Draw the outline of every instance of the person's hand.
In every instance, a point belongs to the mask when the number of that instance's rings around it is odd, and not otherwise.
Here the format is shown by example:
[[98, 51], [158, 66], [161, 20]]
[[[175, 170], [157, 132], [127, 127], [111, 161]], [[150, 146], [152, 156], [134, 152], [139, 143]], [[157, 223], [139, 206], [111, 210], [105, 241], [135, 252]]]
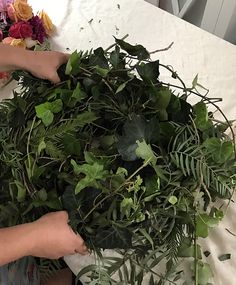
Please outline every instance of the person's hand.
[[28, 61], [26, 64], [25, 68], [29, 71], [35, 76], [42, 79], [47, 79], [52, 82], [55, 83], [59, 83], [60, 79], [57, 73], [57, 69], [63, 64], [67, 62], [69, 58], [69, 56], [70, 55], [59, 52], [53, 51], [33, 51], [29, 52], [28, 53]]
[[36, 221], [32, 223], [33, 231], [33, 245], [31, 250], [30, 255], [34, 256], [47, 258], [52, 259], [57, 259], [64, 256], [73, 254], [78, 253], [84, 255], [88, 253], [87, 248], [82, 238], [78, 235], [76, 235], [68, 224], [68, 216], [67, 212], [62, 211], [46, 214]]

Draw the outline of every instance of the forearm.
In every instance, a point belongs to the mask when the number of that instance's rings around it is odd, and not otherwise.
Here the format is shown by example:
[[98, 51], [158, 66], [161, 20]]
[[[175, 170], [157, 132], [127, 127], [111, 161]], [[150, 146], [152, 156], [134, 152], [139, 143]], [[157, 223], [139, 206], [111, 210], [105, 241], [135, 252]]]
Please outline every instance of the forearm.
[[0, 44], [0, 71], [9, 71], [17, 69], [27, 69], [27, 65], [32, 61], [33, 52], [32, 51], [28, 51], [22, 48], [17, 47], [13, 47], [9, 45], [4, 44]]
[[22, 257], [30, 255], [34, 246], [35, 238], [35, 228], [34, 228], [32, 223], [27, 223], [29, 224], [25, 224], [7, 228], [0, 229], [0, 266], [1, 266], [8, 263], [18, 259]]

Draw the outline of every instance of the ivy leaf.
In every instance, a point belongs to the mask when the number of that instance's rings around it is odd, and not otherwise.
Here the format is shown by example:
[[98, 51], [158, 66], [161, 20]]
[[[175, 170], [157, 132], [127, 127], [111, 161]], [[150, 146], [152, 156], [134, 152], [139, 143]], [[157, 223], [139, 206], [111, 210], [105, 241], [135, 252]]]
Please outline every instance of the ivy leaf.
[[189, 122], [190, 120], [190, 118], [192, 107], [189, 103], [184, 100], [185, 99], [178, 98], [178, 101], [180, 102], [176, 103], [180, 106], [180, 110], [177, 110], [170, 114], [169, 114], [171, 119], [176, 122], [179, 123], [185, 124]]
[[45, 200], [46, 202], [48, 197], [47, 193], [45, 189], [41, 189], [41, 190], [37, 192], [38, 197], [40, 200], [45, 202]]
[[203, 145], [211, 155], [213, 160], [217, 163], [224, 163], [229, 160], [232, 159], [234, 152], [234, 150], [233, 143], [229, 141], [222, 141], [218, 138], [213, 137], [211, 138], [206, 139]]
[[43, 124], [47, 127], [48, 126], [53, 122], [54, 116], [52, 112], [48, 109], [44, 108], [45, 107], [36, 106], [36, 114], [38, 118], [42, 120]]
[[104, 166], [96, 162], [91, 165], [90, 164], [86, 164], [78, 165], [74, 160], [70, 160], [73, 167], [74, 171], [76, 175], [83, 174], [86, 176], [80, 180], [77, 184], [75, 189], [75, 193], [78, 194], [82, 190], [87, 187], [92, 187], [99, 188], [100, 184], [99, 186], [98, 180], [104, 180], [107, 176], [109, 174], [107, 170], [104, 170]]
[[196, 235], [199, 237], [206, 238], [208, 235], [208, 229], [209, 227], [213, 227], [219, 224], [219, 219], [215, 217], [212, 217], [206, 214], [202, 214], [198, 216], [196, 220]]
[[125, 122], [123, 129], [123, 135], [119, 137], [118, 138], [117, 147], [118, 151], [122, 156], [123, 159], [127, 161], [132, 161], [137, 159], [136, 149], [138, 145], [137, 146], [137, 141], [142, 141], [143, 138], [147, 143], [148, 143], [152, 141], [153, 139], [157, 139], [158, 137], [158, 123], [155, 118], [152, 121], [148, 122], [141, 116], [133, 116], [133, 117]]
[[105, 69], [109, 69], [109, 66], [108, 61], [104, 54], [104, 50], [100, 47], [93, 51], [95, 52], [89, 57], [89, 64], [92, 66], [97, 67], [95, 68], [100, 67]]
[[166, 110], [170, 102], [172, 94], [169, 88], [166, 87], [158, 88], [152, 84], [149, 88], [151, 103], [153, 105], [161, 112], [165, 111], [167, 115], [167, 119], [168, 119], [168, 115]]
[[58, 99], [52, 102], [47, 102], [50, 104], [48, 105], [47, 105], [49, 110], [53, 113], [58, 113], [62, 111], [63, 107], [63, 103], [61, 99]]
[[95, 70], [96, 70], [97, 74], [101, 75], [102, 77], [106, 77], [108, 75], [109, 71], [109, 69], [102, 68], [98, 66], [97, 66]]
[[46, 102], [35, 107], [37, 117], [41, 119], [45, 126], [49, 126], [53, 121], [54, 117], [53, 113], [58, 113], [62, 110], [63, 106], [62, 100], [60, 99], [58, 99], [52, 102]]
[[146, 81], [149, 82], [156, 82], [158, 78], [160, 73], [159, 72], [159, 62], [158, 60], [153, 62], [147, 63], [141, 63], [141, 64], [136, 66], [137, 71], [141, 78]]
[[118, 68], [118, 66], [120, 62], [120, 49], [117, 45], [115, 49], [115, 50], [111, 52], [110, 57], [110, 61], [112, 65], [114, 68]]
[[144, 164], [149, 163], [152, 165], [156, 165], [157, 159], [153, 151], [152, 150], [151, 146], [148, 144], [147, 144], [145, 140], [139, 141], [140, 140], [136, 141], [137, 145], [138, 145], [135, 152], [136, 152], [137, 157], [142, 158], [144, 160]]
[[174, 205], [178, 202], [178, 198], [175, 196], [170, 196], [168, 200], [169, 203], [173, 205]]
[[[186, 239], [183, 240], [179, 248], [178, 252], [178, 256], [181, 257], [194, 257], [195, 255], [195, 248], [191, 241], [192, 240]], [[201, 248], [198, 244], [197, 247], [197, 255], [198, 259], [202, 259], [201, 250]]]
[[124, 198], [121, 203], [120, 206], [120, 210], [123, 217], [126, 216], [128, 218], [130, 217], [131, 209], [134, 209], [135, 208], [134, 203], [132, 198]]
[[198, 280], [199, 284], [203, 285], [207, 285], [209, 281], [209, 279], [213, 277], [213, 274], [211, 269], [209, 265], [209, 264], [201, 262], [202, 261], [198, 261]]
[[26, 194], [26, 189], [24, 185], [19, 181], [15, 180], [14, 182], [17, 188], [17, 201], [19, 202], [23, 202], [25, 200]]
[[198, 73], [193, 80], [192, 83], [192, 89], [195, 89], [198, 84]]
[[65, 73], [67, 75], [77, 75], [80, 69], [80, 63], [81, 53], [79, 53], [76, 51], [74, 51], [71, 55], [67, 63]]
[[78, 82], [76, 87], [73, 92], [71, 98], [73, 98], [76, 100], [76, 104], [78, 102], [80, 102], [87, 97], [87, 94], [83, 91], [82, 91], [80, 82]]
[[70, 133], [65, 133], [62, 139], [62, 143], [64, 147], [64, 150], [70, 155], [78, 155], [78, 157], [81, 153], [81, 148], [79, 140], [72, 134]]
[[205, 103], [201, 101], [202, 102], [197, 103], [193, 108], [194, 112], [196, 117], [195, 116], [194, 122], [197, 128], [202, 131], [209, 129], [212, 125], [212, 124], [211, 120], [209, 120], [207, 107]]
[[137, 56], [137, 59], [140, 60], [148, 59], [150, 56], [149, 52], [141, 45], [132, 45], [128, 43], [123, 40], [115, 38], [116, 43], [121, 47], [121, 49], [125, 50], [126, 52], [132, 56]]

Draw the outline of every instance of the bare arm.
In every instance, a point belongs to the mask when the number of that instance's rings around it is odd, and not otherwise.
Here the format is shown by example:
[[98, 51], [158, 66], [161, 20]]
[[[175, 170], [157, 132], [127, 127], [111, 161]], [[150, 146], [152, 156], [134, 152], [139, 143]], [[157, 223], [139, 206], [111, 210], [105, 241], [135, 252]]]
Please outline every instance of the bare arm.
[[77, 252], [81, 254], [87, 254], [87, 249], [82, 238], [74, 233], [68, 224], [68, 217], [67, 213], [62, 211], [63, 212], [56, 212], [47, 214], [35, 222], [16, 226], [2, 229], [0, 229], [0, 266], [29, 255], [54, 259], [57, 259], [63, 256], [73, 254]]
[[57, 84], [60, 80], [57, 73], [57, 68], [68, 60], [68, 55], [63, 53], [52, 51], [35, 51], [25, 50], [25, 49], [4, 44], [0, 44], [0, 71], [10, 71], [18, 69], [26, 70], [30, 72], [36, 76], [43, 79], [47, 79]]

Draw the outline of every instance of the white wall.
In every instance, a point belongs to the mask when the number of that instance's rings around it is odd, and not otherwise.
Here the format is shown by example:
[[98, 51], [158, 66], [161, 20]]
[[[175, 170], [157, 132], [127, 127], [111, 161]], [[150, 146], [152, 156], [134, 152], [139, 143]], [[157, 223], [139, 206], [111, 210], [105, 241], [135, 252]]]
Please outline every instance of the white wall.
[[[192, 0], [195, 2], [192, 6], [183, 18], [183, 19], [216, 35], [236, 45], [236, 0]], [[173, 12], [172, 7], [171, 0], [160, 0], [159, 7], [171, 13]], [[181, 9], [187, 0], [178, 0], [180, 8]], [[155, 0], [145, 0], [151, 2], [155, 2]]]
[[234, 10], [233, 17], [231, 19], [230, 23], [224, 38], [229, 41], [233, 43], [234, 44], [236, 44], [236, 6]]

